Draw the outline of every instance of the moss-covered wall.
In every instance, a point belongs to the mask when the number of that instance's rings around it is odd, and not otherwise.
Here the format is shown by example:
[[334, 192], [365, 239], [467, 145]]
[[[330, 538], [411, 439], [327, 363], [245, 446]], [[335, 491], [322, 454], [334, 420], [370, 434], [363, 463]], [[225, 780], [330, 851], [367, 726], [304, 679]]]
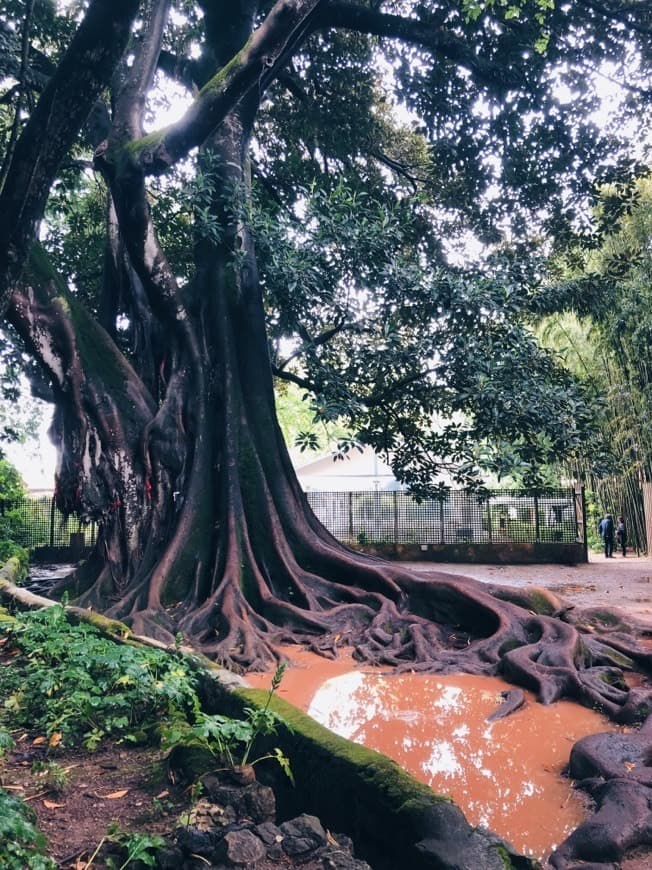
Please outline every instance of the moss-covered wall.
[[[486, 870], [537, 867], [536, 863], [515, 853], [493, 834], [471, 827], [458, 807], [416, 780], [387, 757], [337, 736], [282, 699], [274, 698], [271, 706], [288, 724], [259, 748], [261, 754], [277, 745], [289, 758], [295, 780], [294, 787], [274, 763], [257, 766], [259, 778], [273, 785], [278, 801], [280, 817], [286, 818], [301, 812], [315, 813], [335, 833], [345, 833], [355, 840], [357, 852], [377, 870], [436, 868]], [[206, 709], [239, 716], [245, 706], [264, 705], [267, 692], [251, 689], [226, 690], [214, 679], [201, 679]]]

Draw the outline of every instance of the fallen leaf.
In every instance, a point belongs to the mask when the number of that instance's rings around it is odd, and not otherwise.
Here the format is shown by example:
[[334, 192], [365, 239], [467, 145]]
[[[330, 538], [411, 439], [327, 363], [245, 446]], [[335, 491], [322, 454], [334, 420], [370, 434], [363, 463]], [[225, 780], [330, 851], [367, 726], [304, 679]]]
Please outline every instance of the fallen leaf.
[[48, 800], [44, 800], [43, 803], [45, 807], [49, 809], [53, 809], [60, 808], [65, 806], [65, 804], [60, 803], [56, 803]]
[[162, 799], [169, 796], [169, 790], [165, 790], [156, 795], [157, 800], [158, 799]]
[[626, 762], [625, 761], [624, 765], [627, 771], [627, 772], [631, 772], [635, 765], [634, 763]]
[[42, 744], [46, 742], [46, 738], [43, 736], [39, 736], [33, 740], [33, 745], [38, 745]]
[[51, 735], [49, 742], [49, 746], [53, 748], [58, 746], [62, 739], [62, 735], [60, 732], [56, 732]]
[[124, 797], [128, 793], [129, 789], [123, 789], [110, 794], [105, 796], [104, 799], [118, 799]]

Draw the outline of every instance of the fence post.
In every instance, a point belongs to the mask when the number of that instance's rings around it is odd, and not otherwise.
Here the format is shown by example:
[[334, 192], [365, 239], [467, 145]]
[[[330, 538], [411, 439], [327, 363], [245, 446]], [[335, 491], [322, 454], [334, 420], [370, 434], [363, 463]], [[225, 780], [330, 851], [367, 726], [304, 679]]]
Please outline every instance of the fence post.
[[353, 494], [350, 490], [348, 493], [348, 515], [349, 535], [349, 539], [353, 540], [354, 535], [353, 528]]
[[536, 493], [534, 495], [534, 503], [535, 525], [535, 540], [537, 543], [540, 542], [540, 525], [539, 508], [538, 497]]
[[442, 545], [445, 543], [444, 520], [444, 508], [442, 499], [440, 499], [439, 502], [440, 527], [440, 542]]
[[643, 500], [645, 527], [646, 551], [649, 556], [652, 552], [652, 483], [645, 481], [642, 484]]
[[487, 499], [486, 505], [487, 509], [487, 522], [488, 542], [492, 544], [492, 525], [490, 503], [490, 499]]
[[54, 548], [54, 530], [55, 508], [55, 502], [54, 497], [51, 497], [50, 522], [50, 548]]
[[394, 544], [396, 549], [398, 546], [398, 529], [399, 525], [398, 520], [398, 494], [396, 490], [393, 490], [393, 503], [394, 525]]
[[585, 562], [588, 562], [587, 516], [586, 509], [585, 487], [583, 485], [574, 488], [574, 496], [576, 533], [583, 545], [584, 557]]

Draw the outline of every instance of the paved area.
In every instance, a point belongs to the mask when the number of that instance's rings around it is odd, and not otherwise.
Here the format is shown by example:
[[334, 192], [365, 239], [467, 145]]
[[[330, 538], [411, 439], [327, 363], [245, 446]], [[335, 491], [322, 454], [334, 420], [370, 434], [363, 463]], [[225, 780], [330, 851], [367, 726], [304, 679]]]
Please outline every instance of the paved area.
[[545, 587], [580, 606], [589, 607], [607, 605], [620, 608], [652, 623], [652, 558], [629, 555], [624, 558], [618, 554], [608, 560], [601, 554], [589, 553], [589, 563], [572, 566], [544, 564], [528, 565], [490, 565], [414, 562], [409, 565], [418, 572], [435, 572], [439, 570], [460, 575], [466, 575], [482, 581], [515, 586], [535, 585]]

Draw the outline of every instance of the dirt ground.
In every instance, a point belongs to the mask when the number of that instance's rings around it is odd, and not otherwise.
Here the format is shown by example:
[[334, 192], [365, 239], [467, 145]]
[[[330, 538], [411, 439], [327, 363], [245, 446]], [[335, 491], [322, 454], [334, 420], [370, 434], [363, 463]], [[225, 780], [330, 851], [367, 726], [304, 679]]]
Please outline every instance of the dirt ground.
[[470, 576], [481, 581], [513, 586], [537, 585], [545, 587], [581, 607], [607, 606], [619, 608], [652, 625], [652, 557], [628, 555], [624, 558], [618, 554], [608, 560], [601, 554], [590, 553], [588, 563], [571, 566], [545, 564], [525, 565], [503, 565], [435, 563], [413, 562], [408, 565], [421, 574], [442, 571], [453, 574]]

